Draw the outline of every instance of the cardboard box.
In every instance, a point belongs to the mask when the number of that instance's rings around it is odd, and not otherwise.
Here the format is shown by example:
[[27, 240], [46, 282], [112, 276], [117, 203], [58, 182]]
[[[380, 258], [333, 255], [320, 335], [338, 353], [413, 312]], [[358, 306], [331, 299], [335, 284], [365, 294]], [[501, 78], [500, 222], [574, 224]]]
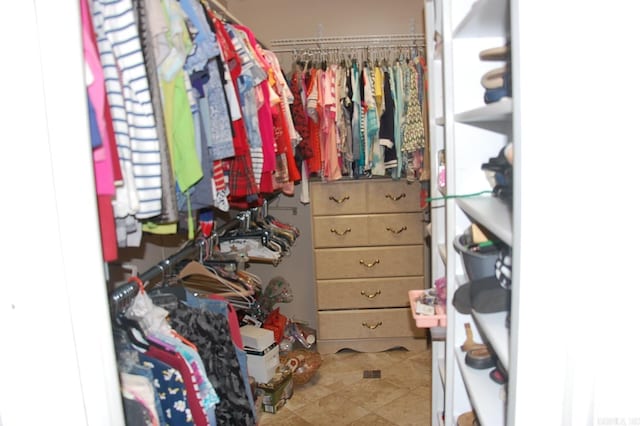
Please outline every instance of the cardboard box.
[[287, 400], [291, 398], [293, 394], [293, 376], [291, 370], [285, 367], [284, 369], [278, 370], [274, 377], [267, 383], [259, 383], [257, 386], [257, 393], [262, 399], [262, 408], [264, 412], [272, 413], [275, 414], [285, 405]]
[[269, 347], [261, 351], [257, 351], [250, 348], [245, 347], [245, 351], [247, 355], [248, 371], [249, 375], [254, 377], [254, 378], [258, 384], [268, 382], [274, 377], [276, 370], [279, 365], [279, 347], [277, 343], [273, 342]]
[[245, 325], [240, 328], [244, 348], [261, 351], [275, 343], [273, 331], [251, 325]]

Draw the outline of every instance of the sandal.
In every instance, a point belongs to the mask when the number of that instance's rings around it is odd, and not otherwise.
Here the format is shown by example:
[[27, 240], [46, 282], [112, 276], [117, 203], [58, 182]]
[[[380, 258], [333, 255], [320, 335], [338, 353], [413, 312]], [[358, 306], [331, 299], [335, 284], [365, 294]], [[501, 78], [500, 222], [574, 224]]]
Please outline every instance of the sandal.
[[472, 411], [468, 411], [458, 416], [456, 424], [458, 425], [456, 426], [480, 426], [480, 425], [474, 412]]
[[473, 334], [470, 323], [465, 323], [464, 326], [465, 328], [466, 338], [465, 342], [461, 346], [461, 351], [465, 352], [476, 349], [482, 349], [487, 347], [481, 343], [476, 343], [474, 340]]

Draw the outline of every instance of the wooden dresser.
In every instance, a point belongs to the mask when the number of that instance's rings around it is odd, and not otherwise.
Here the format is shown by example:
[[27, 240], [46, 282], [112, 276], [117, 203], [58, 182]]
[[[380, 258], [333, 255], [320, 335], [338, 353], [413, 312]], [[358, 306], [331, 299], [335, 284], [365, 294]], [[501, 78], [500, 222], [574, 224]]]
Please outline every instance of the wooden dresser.
[[332, 353], [344, 348], [365, 352], [375, 352], [403, 346], [410, 350], [422, 350], [426, 348], [425, 331], [416, 327], [409, 308], [408, 290], [425, 288], [425, 252], [423, 214], [419, 206], [420, 184], [381, 178], [327, 183], [311, 182], [311, 201], [318, 321], [318, 352]]

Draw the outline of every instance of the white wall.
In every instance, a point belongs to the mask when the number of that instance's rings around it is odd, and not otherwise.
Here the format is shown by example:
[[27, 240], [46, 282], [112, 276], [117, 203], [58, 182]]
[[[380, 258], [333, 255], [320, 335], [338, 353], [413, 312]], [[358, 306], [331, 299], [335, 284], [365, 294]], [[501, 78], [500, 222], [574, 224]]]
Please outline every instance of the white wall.
[[[272, 40], [296, 38], [400, 34], [420, 34], [424, 33], [423, 4], [422, 0], [398, 0], [394, 1], [384, 0], [333, 0], [319, 1], [297, 0], [228, 0], [228, 10], [253, 30], [257, 38], [270, 49]], [[282, 53], [278, 55], [284, 71], [289, 72], [291, 61], [290, 54]]]
[[0, 76], [4, 84], [0, 105], [0, 125], [4, 150], [0, 158], [0, 179], [3, 183], [3, 207], [0, 211], [3, 247], [2, 296], [0, 300], [0, 364], [4, 367], [0, 389], [0, 415], [4, 426], [63, 424], [71, 426], [123, 424], [119, 388], [112, 342], [98, 227], [87, 115], [79, 21], [79, 3], [75, 0], [54, 1], [15, 2], [10, 13], [4, 13], [0, 28], [0, 39], [13, 41], [5, 46], [4, 54], [14, 64], [0, 68]]

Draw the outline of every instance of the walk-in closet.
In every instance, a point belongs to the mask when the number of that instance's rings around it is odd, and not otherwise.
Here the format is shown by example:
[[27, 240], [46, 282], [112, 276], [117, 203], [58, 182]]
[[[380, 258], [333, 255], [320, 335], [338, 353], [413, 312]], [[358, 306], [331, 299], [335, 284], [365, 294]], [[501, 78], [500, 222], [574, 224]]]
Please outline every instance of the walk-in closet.
[[634, 146], [639, 63], [632, 57], [639, 30], [632, 5], [501, 0], [296, 1], [224, 0], [38, 0], [10, 4], [0, 27], [4, 48], [0, 126], [7, 151], [0, 161], [0, 173], [6, 188], [2, 210], [5, 278], [0, 305], [0, 360], [5, 367], [0, 389], [0, 426], [55, 424], [121, 426], [417, 425], [492, 426], [638, 424], [635, 318], [635, 182], [640, 181]]

